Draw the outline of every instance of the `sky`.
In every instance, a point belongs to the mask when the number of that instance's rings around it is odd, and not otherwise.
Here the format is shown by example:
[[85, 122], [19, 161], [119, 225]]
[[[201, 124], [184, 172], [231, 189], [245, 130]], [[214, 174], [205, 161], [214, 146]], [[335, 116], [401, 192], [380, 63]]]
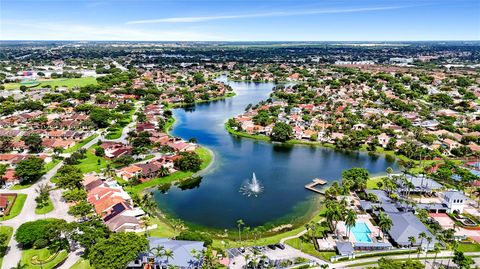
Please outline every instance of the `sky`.
[[114, 40], [137, 41], [403, 41], [436, 40], [480, 40], [480, 0], [269, 0], [79, 0], [0, 0], [0, 40]]

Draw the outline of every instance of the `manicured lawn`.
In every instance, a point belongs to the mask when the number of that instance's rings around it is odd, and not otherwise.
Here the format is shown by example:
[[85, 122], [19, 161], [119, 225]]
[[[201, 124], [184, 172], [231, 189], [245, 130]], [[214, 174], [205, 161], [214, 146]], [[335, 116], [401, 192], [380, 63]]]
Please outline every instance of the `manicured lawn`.
[[[168, 176], [161, 178], [156, 178], [138, 185], [130, 187], [126, 187], [127, 191], [137, 194], [141, 192], [146, 189], [165, 183], [169, 183], [174, 182], [191, 176], [195, 173], [191, 172], [187, 172], [179, 171]], [[197, 148], [196, 152], [202, 160], [201, 170], [205, 169], [211, 162], [213, 156], [211, 156], [210, 151], [204, 148]]]
[[99, 135], [97, 134], [95, 134], [88, 137], [76, 144], [72, 147], [65, 150], [64, 152], [67, 153], [71, 153], [76, 151], [94, 139]]
[[91, 266], [89, 261], [84, 259], [81, 259], [75, 263], [70, 269], [93, 269], [93, 267]]
[[53, 168], [59, 163], [60, 163], [60, 160], [56, 159], [53, 159], [52, 161], [46, 164], [45, 164], [44, 168], [45, 172], [47, 172], [51, 170]]
[[306, 253], [324, 260], [329, 261], [330, 261], [330, 258], [336, 255], [336, 251], [324, 251], [320, 252], [315, 249], [314, 245], [310, 242], [302, 242], [302, 240], [298, 238], [294, 238], [294, 239], [287, 240], [286, 243], [287, 244], [294, 248], [298, 249]]
[[107, 166], [107, 162], [104, 158], [96, 156], [93, 152], [94, 151], [93, 149], [89, 149], [86, 154], [86, 158], [81, 160], [80, 159], [80, 163], [76, 165], [83, 173], [87, 173], [95, 171], [96, 172], [101, 172], [99, 171]]
[[367, 189], [379, 189], [377, 185], [378, 182], [382, 182], [382, 178], [386, 177], [384, 176], [381, 176], [377, 177], [373, 177], [368, 179], [367, 182]]
[[167, 238], [171, 238], [175, 236], [173, 228], [164, 221], [156, 218], [154, 220], [152, 217], [152, 222], [153, 224], [157, 224], [157, 228], [153, 230], [148, 231], [149, 235], [149, 236], [154, 237]]
[[18, 193], [17, 198], [8, 216], [7, 216], [0, 218], [0, 220], [8, 220], [13, 218], [17, 216], [21, 212], [24, 205], [25, 201], [27, 197], [27, 194], [19, 194]]
[[126, 126], [132, 122], [134, 113], [135, 113], [135, 109], [132, 109], [129, 113], [128, 111], [127, 117], [121, 121], [119, 121], [115, 127], [111, 127], [107, 129], [109, 131], [106, 136], [107, 139], [117, 139], [121, 137], [123, 130]]
[[25, 189], [30, 187], [35, 183], [32, 183], [23, 185], [21, 184], [17, 184], [11, 187], [10, 190], [20, 190]]
[[40, 208], [35, 208], [35, 214], [39, 215], [46, 214], [54, 210], [54, 206], [50, 198], [48, 202], [44, 207]]
[[[52, 256], [52, 253], [46, 248], [42, 249], [30, 249], [22, 251], [21, 263], [27, 265], [27, 268], [36, 269], [51, 269], [67, 258], [68, 254], [65, 250], [60, 251], [56, 256]], [[39, 264], [39, 262], [44, 262], [44, 264]], [[35, 263], [36, 260], [38, 263]]]
[[[32, 88], [40, 88], [49, 85], [53, 88], [56, 86], [59, 87], [65, 87], [69, 88], [76, 87], [80, 87], [92, 84], [97, 84], [96, 78], [92, 77], [86, 77], [82, 78], [66, 78], [68, 79], [63, 78], [55, 79], [44, 80], [40, 80], [39, 79], [38, 84], [28, 85], [24, 85], [28, 87], [33, 86]], [[19, 89], [22, 84], [20, 83], [6, 83], [5, 85], [4, 83], [5, 89], [10, 90]]]
[[463, 252], [479, 252], [480, 254], [480, 244], [478, 243], [471, 243], [473, 244], [465, 243], [460, 243], [457, 248], [459, 250]]
[[[13, 233], [13, 228], [9, 226], [0, 226], [0, 234], [5, 234], [7, 235], [7, 239], [5, 243], [2, 247], [7, 246]], [[2, 268], [3, 256], [0, 256], [0, 268]]]

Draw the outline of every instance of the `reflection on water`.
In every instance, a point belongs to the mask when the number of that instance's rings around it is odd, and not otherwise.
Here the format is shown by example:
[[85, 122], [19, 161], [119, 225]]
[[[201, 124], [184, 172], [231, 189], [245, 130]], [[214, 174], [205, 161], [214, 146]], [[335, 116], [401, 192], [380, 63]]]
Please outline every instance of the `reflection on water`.
[[[215, 228], [235, 228], [237, 219], [243, 219], [247, 225], [252, 227], [272, 222], [284, 222], [299, 221], [320, 206], [318, 195], [304, 189], [304, 185], [317, 177], [332, 181], [340, 179], [342, 170], [354, 167], [363, 167], [375, 174], [384, 172], [387, 167], [394, 165], [392, 160], [387, 160], [382, 156], [371, 156], [363, 152], [344, 152], [331, 149], [304, 145], [281, 145], [230, 136], [223, 127], [227, 119], [242, 113], [247, 105], [267, 99], [274, 85], [270, 83], [256, 83], [228, 82], [238, 94], [234, 97], [210, 103], [204, 103], [184, 109], [175, 109], [174, 114], [176, 121], [172, 134], [187, 139], [196, 138], [198, 142], [215, 152], [215, 162], [211, 170], [202, 176], [201, 184], [192, 189], [182, 190], [173, 185], [164, 195], [161, 191], [155, 191], [155, 197], [162, 211], [184, 220], [188, 223]], [[254, 171], [264, 188], [262, 194], [253, 199], [240, 193], [239, 189], [246, 179], [251, 179]]]

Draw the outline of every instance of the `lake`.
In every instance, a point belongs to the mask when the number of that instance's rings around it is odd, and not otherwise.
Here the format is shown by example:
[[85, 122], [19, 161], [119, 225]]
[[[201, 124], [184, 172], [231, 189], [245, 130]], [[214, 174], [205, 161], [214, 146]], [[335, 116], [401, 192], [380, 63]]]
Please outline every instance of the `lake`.
[[[217, 229], [234, 228], [238, 219], [243, 219], [247, 226], [253, 227], [267, 224], [276, 225], [287, 223], [301, 223], [308, 220], [321, 207], [320, 195], [304, 189], [304, 185], [318, 177], [332, 182], [339, 179], [343, 170], [355, 167], [363, 167], [369, 170], [371, 174], [381, 174], [390, 166], [395, 168], [395, 164], [388, 160], [383, 156], [371, 156], [365, 152], [343, 152], [328, 148], [300, 145], [282, 145], [231, 136], [224, 128], [224, 123], [230, 118], [241, 114], [249, 103], [255, 104], [268, 98], [275, 83], [255, 83], [226, 81], [226, 77], [221, 77], [233, 88], [237, 96], [209, 103], [202, 103], [190, 108], [180, 108], [172, 111], [176, 121], [171, 134], [185, 139], [196, 138], [200, 144], [212, 150], [215, 154], [215, 161], [209, 171], [205, 173], [199, 186], [193, 189], [181, 190], [174, 186], [165, 194], [155, 190], [154, 196], [161, 210], [171, 216], [184, 220], [187, 224]], [[265, 189], [258, 197], [248, 197], [240, 192], [241, 186], [252, 177], [253, 172]]]

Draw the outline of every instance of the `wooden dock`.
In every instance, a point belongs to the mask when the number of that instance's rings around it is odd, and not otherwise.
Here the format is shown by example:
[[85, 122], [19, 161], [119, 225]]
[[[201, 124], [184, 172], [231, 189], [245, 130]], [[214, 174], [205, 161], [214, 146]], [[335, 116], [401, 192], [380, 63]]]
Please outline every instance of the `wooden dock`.
[[322, 179], [316, 178], [312, 180], [314, 181], [310, 183], [306, 185], [305, 184], [305, 188], [309, 190], [320, 194], [325, 195], [325, 192], [316, 188], [317, 185], [323, 185], [327, 184], [327, 181]]

